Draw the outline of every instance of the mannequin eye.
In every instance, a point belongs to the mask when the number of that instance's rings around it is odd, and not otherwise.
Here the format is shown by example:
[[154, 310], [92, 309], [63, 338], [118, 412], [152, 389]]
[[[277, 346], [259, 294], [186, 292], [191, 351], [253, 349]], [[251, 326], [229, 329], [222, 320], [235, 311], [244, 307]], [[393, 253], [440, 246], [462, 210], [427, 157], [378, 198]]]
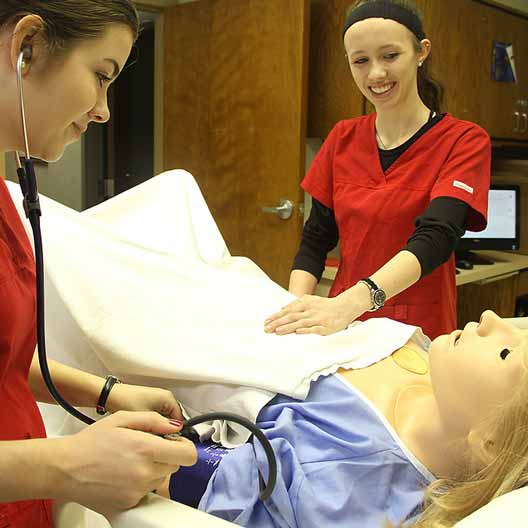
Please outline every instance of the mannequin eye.
[[506, 358], [511, 352], [509, 349], [504, 349], [500, 352], [500, 356], [502, 360], [505, 360]]

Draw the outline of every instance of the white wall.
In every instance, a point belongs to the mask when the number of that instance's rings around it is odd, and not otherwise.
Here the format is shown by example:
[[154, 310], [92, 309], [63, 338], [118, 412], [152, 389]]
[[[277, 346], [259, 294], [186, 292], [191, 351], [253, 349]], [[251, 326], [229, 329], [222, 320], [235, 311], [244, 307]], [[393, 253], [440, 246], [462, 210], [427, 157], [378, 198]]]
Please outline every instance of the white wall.
[[[83, 202], [83, 191], [82, 187], [83, 179], [83, 149], [82, 142], [79, 141], [68, 146], [65, 151], [64, 155], [60, 161], [48, 164], [36, 161], [35, 168], [39, 193], [78, 211], [82, 210]], [[14, 157], [10, 154], [7, 159], [7, 168], [6, 177], [13, 181], [18, 181], [16, 173], [16, 167]]]

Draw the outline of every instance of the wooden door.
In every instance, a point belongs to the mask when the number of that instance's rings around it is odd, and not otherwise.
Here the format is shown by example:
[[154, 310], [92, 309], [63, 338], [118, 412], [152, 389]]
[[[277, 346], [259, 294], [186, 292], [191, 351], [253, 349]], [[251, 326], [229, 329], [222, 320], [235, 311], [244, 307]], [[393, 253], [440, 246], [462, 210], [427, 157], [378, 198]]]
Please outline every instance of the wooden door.
[[[276, 281], [286, 287], [293, 258], [298, 248], [303, 218], [298, 206], [304, 202], [300, 182], [304, 174], [307, 101], [307, 64], [309, 25], [309, 0], [202, 0], [172, 7], [166, 10], [164, 169], [184, 168], [194, 175], [232, 254], [250, 257]], [[277, 206], [282, 198], [296, 204], [289, 221], [263, 212], [262, 207]]]

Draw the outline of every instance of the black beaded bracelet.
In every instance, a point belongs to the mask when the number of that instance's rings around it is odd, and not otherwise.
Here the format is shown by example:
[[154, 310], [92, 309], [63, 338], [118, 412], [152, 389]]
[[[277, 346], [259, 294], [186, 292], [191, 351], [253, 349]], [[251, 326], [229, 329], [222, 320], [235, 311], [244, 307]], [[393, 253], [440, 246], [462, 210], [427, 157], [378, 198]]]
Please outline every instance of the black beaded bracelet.
[[110, 392], [112, 388], [115, 384], [121, 383], [119, 379], [112, 375], [107, 376], [105, 384], [102, 390], [98, 401], [96, 406], [96, 410], [97, 414], [102, 415], [106, 414], [107, 411], [105, 406]]

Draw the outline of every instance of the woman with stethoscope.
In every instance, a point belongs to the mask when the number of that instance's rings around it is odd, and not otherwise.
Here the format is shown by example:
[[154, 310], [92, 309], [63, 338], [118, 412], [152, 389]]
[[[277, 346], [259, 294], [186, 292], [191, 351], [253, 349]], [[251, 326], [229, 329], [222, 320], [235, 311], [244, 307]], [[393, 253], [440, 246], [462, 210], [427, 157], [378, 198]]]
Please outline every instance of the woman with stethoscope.
[[[131, 507], [181, 465], [192, 465], [197, 454], [190, 441], [169, 442], [159, 436], [182, 430], [182, 416], [178, 403], [169, 391], [116, 383], [116, 378], [103, 379], [50, 361], [49, 366], [55, 383], [62, 395], [75, 406], [97, 407], [100, 414], [110, 411], [157, 411], [153, 412], [118, 412], [70, 437], [47, 439], [36, 401], [51, 402], [51, 397], [40, 373], [38, 357], [34, 354], [36, 342], [35, 269], [32, 249], [5, 183], [0, 178], [0, 402], [0, 525], [37, 528], [51, 526], [50, 499], [61, 498], [78, 502], [98, 511]], [[137, 14], [130, 0], [2, 0], [0, 7], [0, 113], [0, 152], [24, 152], [30, 145], [31, 155], [49, 161], [59, 160], [67, 144], [78, 140], [91, 122], [102, 123], [109, 119], [106, 97], [108, 87], [124, 66], [138, 31]], [[27, 139], [22, 124], [19, 82], [22, 81]]]

